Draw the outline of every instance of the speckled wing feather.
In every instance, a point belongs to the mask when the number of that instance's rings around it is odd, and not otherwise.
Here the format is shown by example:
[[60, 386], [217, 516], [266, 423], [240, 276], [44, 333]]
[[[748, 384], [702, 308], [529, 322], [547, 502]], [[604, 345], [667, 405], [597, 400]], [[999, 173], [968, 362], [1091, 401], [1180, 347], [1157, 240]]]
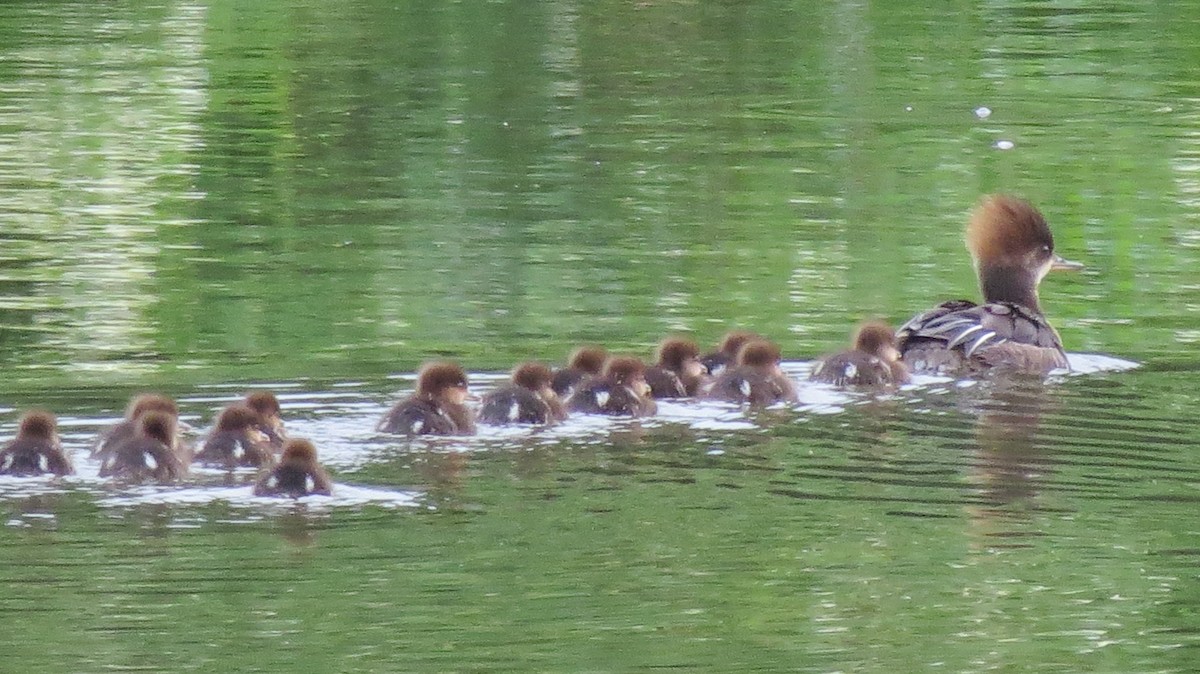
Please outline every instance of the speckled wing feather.
[[1044, 374], [1054, 369], [1065, 369], [1069, 367], [1057, 333], [1041, 315], [1020, 305], [1000, 302], [980, 305], [964, 300], [954, 300], [940, 305], [911, 319], [899, 329], [897, 338], [904, 361], [913, 371], [939, 373], [999, 368], [1018, 372]]

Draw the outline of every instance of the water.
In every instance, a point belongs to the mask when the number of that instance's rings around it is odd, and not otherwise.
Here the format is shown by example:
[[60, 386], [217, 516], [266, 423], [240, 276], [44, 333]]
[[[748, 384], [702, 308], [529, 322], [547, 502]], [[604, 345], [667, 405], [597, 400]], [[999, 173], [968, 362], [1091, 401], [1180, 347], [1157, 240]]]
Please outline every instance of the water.
[[[70, 479], [0, 479], [0, 671], [632, 671], [1196, 671], [1198, 636], [1196, 398], [1200, 252], [1197, 4], [995, 2], [982, 7], [799, 2], [485, 3], [267, 2], [3, 3], [0, 12], [0, 436], [10, 437], [21, 409], [52, 408], [81, 471]], [[778, 340], [797, 379], [867, 315], [898, 322], [941, 299], [976, 294], [960, 231], [967, 211], [982, 192], [1025, 194], [1048, 215], [1059, 251], [1088, 270], [1045, 280], [1042, 302], [1071, 352], [1075, 373], [1043, 383], [926, 379], [888, 396], [804, 387], [799, 405], [754, 412], [717, 404], [669, 403], [651, 420], [574, 419], [554, 429], [488, 430], [478, 437], [402, 440], [372, 430], [427, 358], [460, 359], [481, 391], [526, 357], [558, 362], [581, 341], [646, 355], [666, 332], [687, 332], [706, 346], [737, 325]], [[221, 406], [260, 386], [279, 392], [290, 433], [313, 438], [338, 485], [334, 495], [284, 504], [251, 497], [249, 473], [199, 472], [183, 486], [127, 488], [99, 479], [85, 451], [135, 391], [160, 390], [179, 398], [184, 419], [204, 430]]]

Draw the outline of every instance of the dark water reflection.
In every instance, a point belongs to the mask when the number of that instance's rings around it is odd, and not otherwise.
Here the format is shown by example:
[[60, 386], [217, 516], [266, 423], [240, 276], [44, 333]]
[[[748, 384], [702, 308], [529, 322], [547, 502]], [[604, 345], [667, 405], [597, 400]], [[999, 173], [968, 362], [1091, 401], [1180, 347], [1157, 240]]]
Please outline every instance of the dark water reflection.
[[[1196, 455], [1198, 258], [1198, 5], [1107, 1], [1079, 7], [1017, 1], [966, 6], [793, 2], [319, 3], [315, 2], [0, 3], [0, 436], [9, 437], [22, 408], [53, 408], [77, 458], [136, 390], [159, 389], [179, 398], [186, 420], [203, 429], [222, 405], [258, 385], [281, 392], [291, 433], [313, 437], [339, 483], [335, 497], [284, 505], [251, 498], [247, 474], [200, 473], [180, 487], [128, 489], [99, 479], [87, 459], [70, 479], [0, 479], [0, 671], [310, 671], [617, 671], [669, 667], [693, 671], [1195, 671], [1198, 629]], [[841, 345], [850, 327], [869, 314], [896, 322], [936, 300], [975, 293], [960, 234], [964, 214], [981, 192], [1021, 192], [1046, 211], [1062, 253], [1087, 263], [1087, 273], [1045, 281], [1042, 299], [1082, 372], [1046, 383], [926, 381], [890, 396], [805, 388], [799, 406], [750, 413], [728, 406], [668, 403], [658, 417], [640, 422], [578, 419], [549, 430], [490, 431], [477, 438], [404, 441], [374, 433], [373, 424], [428, 357], [460, 358], [484, 388], [524, 357], [558, 362], [579, 341], [646, 355], [666, 331], [686, 331], [707, 344], [736, 324], [777, 338], [801, 378], [808, 358]], [[1114, 354], [1142, 365], [1129, 371], [1096, 354]]]

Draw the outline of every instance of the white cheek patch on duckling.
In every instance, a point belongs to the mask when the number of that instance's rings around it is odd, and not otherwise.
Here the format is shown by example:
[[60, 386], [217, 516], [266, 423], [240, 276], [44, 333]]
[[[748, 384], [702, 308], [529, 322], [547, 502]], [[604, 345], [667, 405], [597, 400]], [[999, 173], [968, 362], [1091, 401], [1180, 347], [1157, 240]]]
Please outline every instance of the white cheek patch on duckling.
[[305, 483], [305, 489], [307, 492], [311, 492], [315, 490], [316, 484], [315, 479], [310, 475], [306, 476]]
[[508, 411], [507, 417], [508, 421], [512, 422], [517, 420], [519, 416], [520, 408], [518, 403], [514, 402], [510, 407]]
[[5, 455], [1, 461], [0, 459], [0, 471], [6, 472], [12, 469], [14, 463], [14, 459], [12, 455]]
[[143, 461], [146, 466], [152, 471], [157, 470], [159, 466], [157, 461], [153, 455], [149, 452], [143, 452]]
[[49, 458], [44, 454], [39, 454], [38, 459], [38, 467], [41, 472], [50, 472]]
[[852, 379], [856, 377], [858, 373], [858, 369], [856, 365], [852, 363], [847, 363], [844, 368], [842, 376], [847, 379]]
[[425, 424], [424, 420], [419, 420], [412, 422], [409, 433], [414, 434], [421, 434], [425, 428]]
[[243, 440], [239, 440], [235, 442], [232, 454], [233, 458], [238, 461], [242, 460], [246, 455], [247, 451]]
[[603, 408], [610, 399], [610, 395], [608, 391], [595, 391], [595, 400], [598, 407]]
[[752, 392], [752, 386], [750, 382], [745, 379], [741, 379], [738, 385], [738, 389], [743, 396], [749, 397]]
[[265, 484], [267, 488], [272, 489], [277, 489], [279, 485], [279, 478], [275, 475], [271, 475], [267, 480]]

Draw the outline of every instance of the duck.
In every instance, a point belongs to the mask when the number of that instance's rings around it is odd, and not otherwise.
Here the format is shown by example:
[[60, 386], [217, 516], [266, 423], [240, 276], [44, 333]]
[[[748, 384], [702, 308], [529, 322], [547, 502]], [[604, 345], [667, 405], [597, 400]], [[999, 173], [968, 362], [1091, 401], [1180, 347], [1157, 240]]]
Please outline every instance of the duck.
[[753, 339], [744, 343], [739, 351], [734, 365], [723, 369], [704, 396], [709, 399], [740, 403], [747, 403], [754, 407], [765, 406], [781, 402], [797, 402], [798, 396], [794, 385], [780, 366], [782, 360], [780, 348], [771, 341], [763, 339]]
[[193, 460], [204, 465], [232, 470], [237, 467], [269, 467], [274, 461], [270, 438], [262, 429], [263, 417], [259, 412], [244, 404], [234, 404], [223, 409], [217, 419], [213, 430], [206, 439], [201, 450], [195, 454]]
[[568, 409], [574, 412], [636, 417], [654, 415], [658, 406], [649, 396], [649, 387], [645, 379], [645, 365], [639, 358], [632, 356], [614, 356], [609, 358], [600, 377], [586, 380], [576, 389], [567, 402]]
[[135, 481], [173, 482], [186, 476], [189, 457], [183, 456], [174, 443], [177, 434], [176, 419], [165, 411], [150, 411], [140, 416], [135, 434], [114, 447], [103, 459], [99, 473], [100, 477], [112, 477]]
[[332, 495], [332, 481], [323, 467], [319, 464], [315, 445], [307, 439], [297, 438], [286, 441], [280, 462], [273, 468], [262, 475], [255, 484], [253, 494], [260, 497], [286, 497], [297, 498], [310, 495]]
[[551, 386], [553, 377], [551, 369], [543, 363], [532, 361], [517, 365], [512, 372], [510, 382], [489, 392], [482, 397], [478, 417], [479, 422], [493, 425], [522, 424], [545, 424], [558, 422], [566, 419], [566, 412], [562, 402]]
[[35, 476], [49, 473], [60, 476], [74, 474], [74, 469], [71, 461], [63, 450], [57, 432], [57, 419], [51, 412], [44, 410], [28, 410], [20, 419], [16, 437], [0, 451], [0, 474], [15, 476]]
[[823, 357], [814, 366], [809, 376], [809, 380], [841, 386], [857, 386], [874, 387], [893, 386], [907, 383], [912, 379], [907, 368], [900, 359], [900, 354], [895, 345], [895, 332], [885, 323], [875, 319], [863, 323], [857, 328], [853, 336], [851, 349]]
[[700, 361], [700, 350], [693, 340], [679, 337], [667, 337], [661, 341], [657, 349], [655, 365], [646, 369], [645, 378], [653, 398], [674, 398], [691, 397], [696, 395], [708, 370]]
[[742, 346], [749, 341], [764, 340], [764, 338], [756, 333], [745, 330], [732, 330], [725, 334], [715, 350], [702, 356], [700, 360], [709, 375], [714, 377], [720, 374], [722, 370], [730, 364], [735, 363], [739, 352]]
[[473, 435], [477, 431], [472, 413], [465, 403], [470, 394], [466, 372], [456, 362], [438, 361], [424, 365], [418, 373], [417, 388], [413, 394], [397, 403], [388, 411], [376, 428], [381, 432], [409, 435]]
[[136, 396], [128, 403], [123, 420], [102, 432], [93, 446], [92, 457], [102, 462], [112, 454], [117, 447], [137, 436], [139, 424], [142, 417], [149, 412], [162, 412], [174, 418], [173, 428], [175, 435], [172, 441], [172, 447], [177, 451], [183, 448], [183, 441], [179, 431], [178, 407], [175, 401], [168, 397], [157, 393], [144, 393]]
[[258, 427], [267, 437], [269, 444], [274, 451], [281, 451], [287, 437], [281, 415], [281, 407], [277, 397], [273, 392], [265, 390], [258, 390], [247, 393], [244, 400], [244, 404], [259, 414], [260, 420]]
[[554, 392], [563, 400], [569, 398], [579, 384], [586, 379], [600, 376], [608, 356], [607, 351], [602, 347], [594, 345], [583, 345], [575, 349], [569, 357], [567, 367], [557, 370], [554, 374], [551, 385]]
[[897, 345], [905, 365], [913, 372], [956, 375], [980, 373], [993, 370], [1044, 376], [1055, 370], [1071, 369], [1059, 335], [1044, 316], [1038, 297], [1038, 284], [1051, 271], [1082, 269], [1083, 265], [1056, 255], [1052, 233], [1042, 213], [1026, 200], [1007, 194], [984, 195], [972, 213], [966, 228], [965, 242], [974, 264], [983, 300], [982, 305], [969, 300], [951, 300], [911, 318], [897, 330]]

